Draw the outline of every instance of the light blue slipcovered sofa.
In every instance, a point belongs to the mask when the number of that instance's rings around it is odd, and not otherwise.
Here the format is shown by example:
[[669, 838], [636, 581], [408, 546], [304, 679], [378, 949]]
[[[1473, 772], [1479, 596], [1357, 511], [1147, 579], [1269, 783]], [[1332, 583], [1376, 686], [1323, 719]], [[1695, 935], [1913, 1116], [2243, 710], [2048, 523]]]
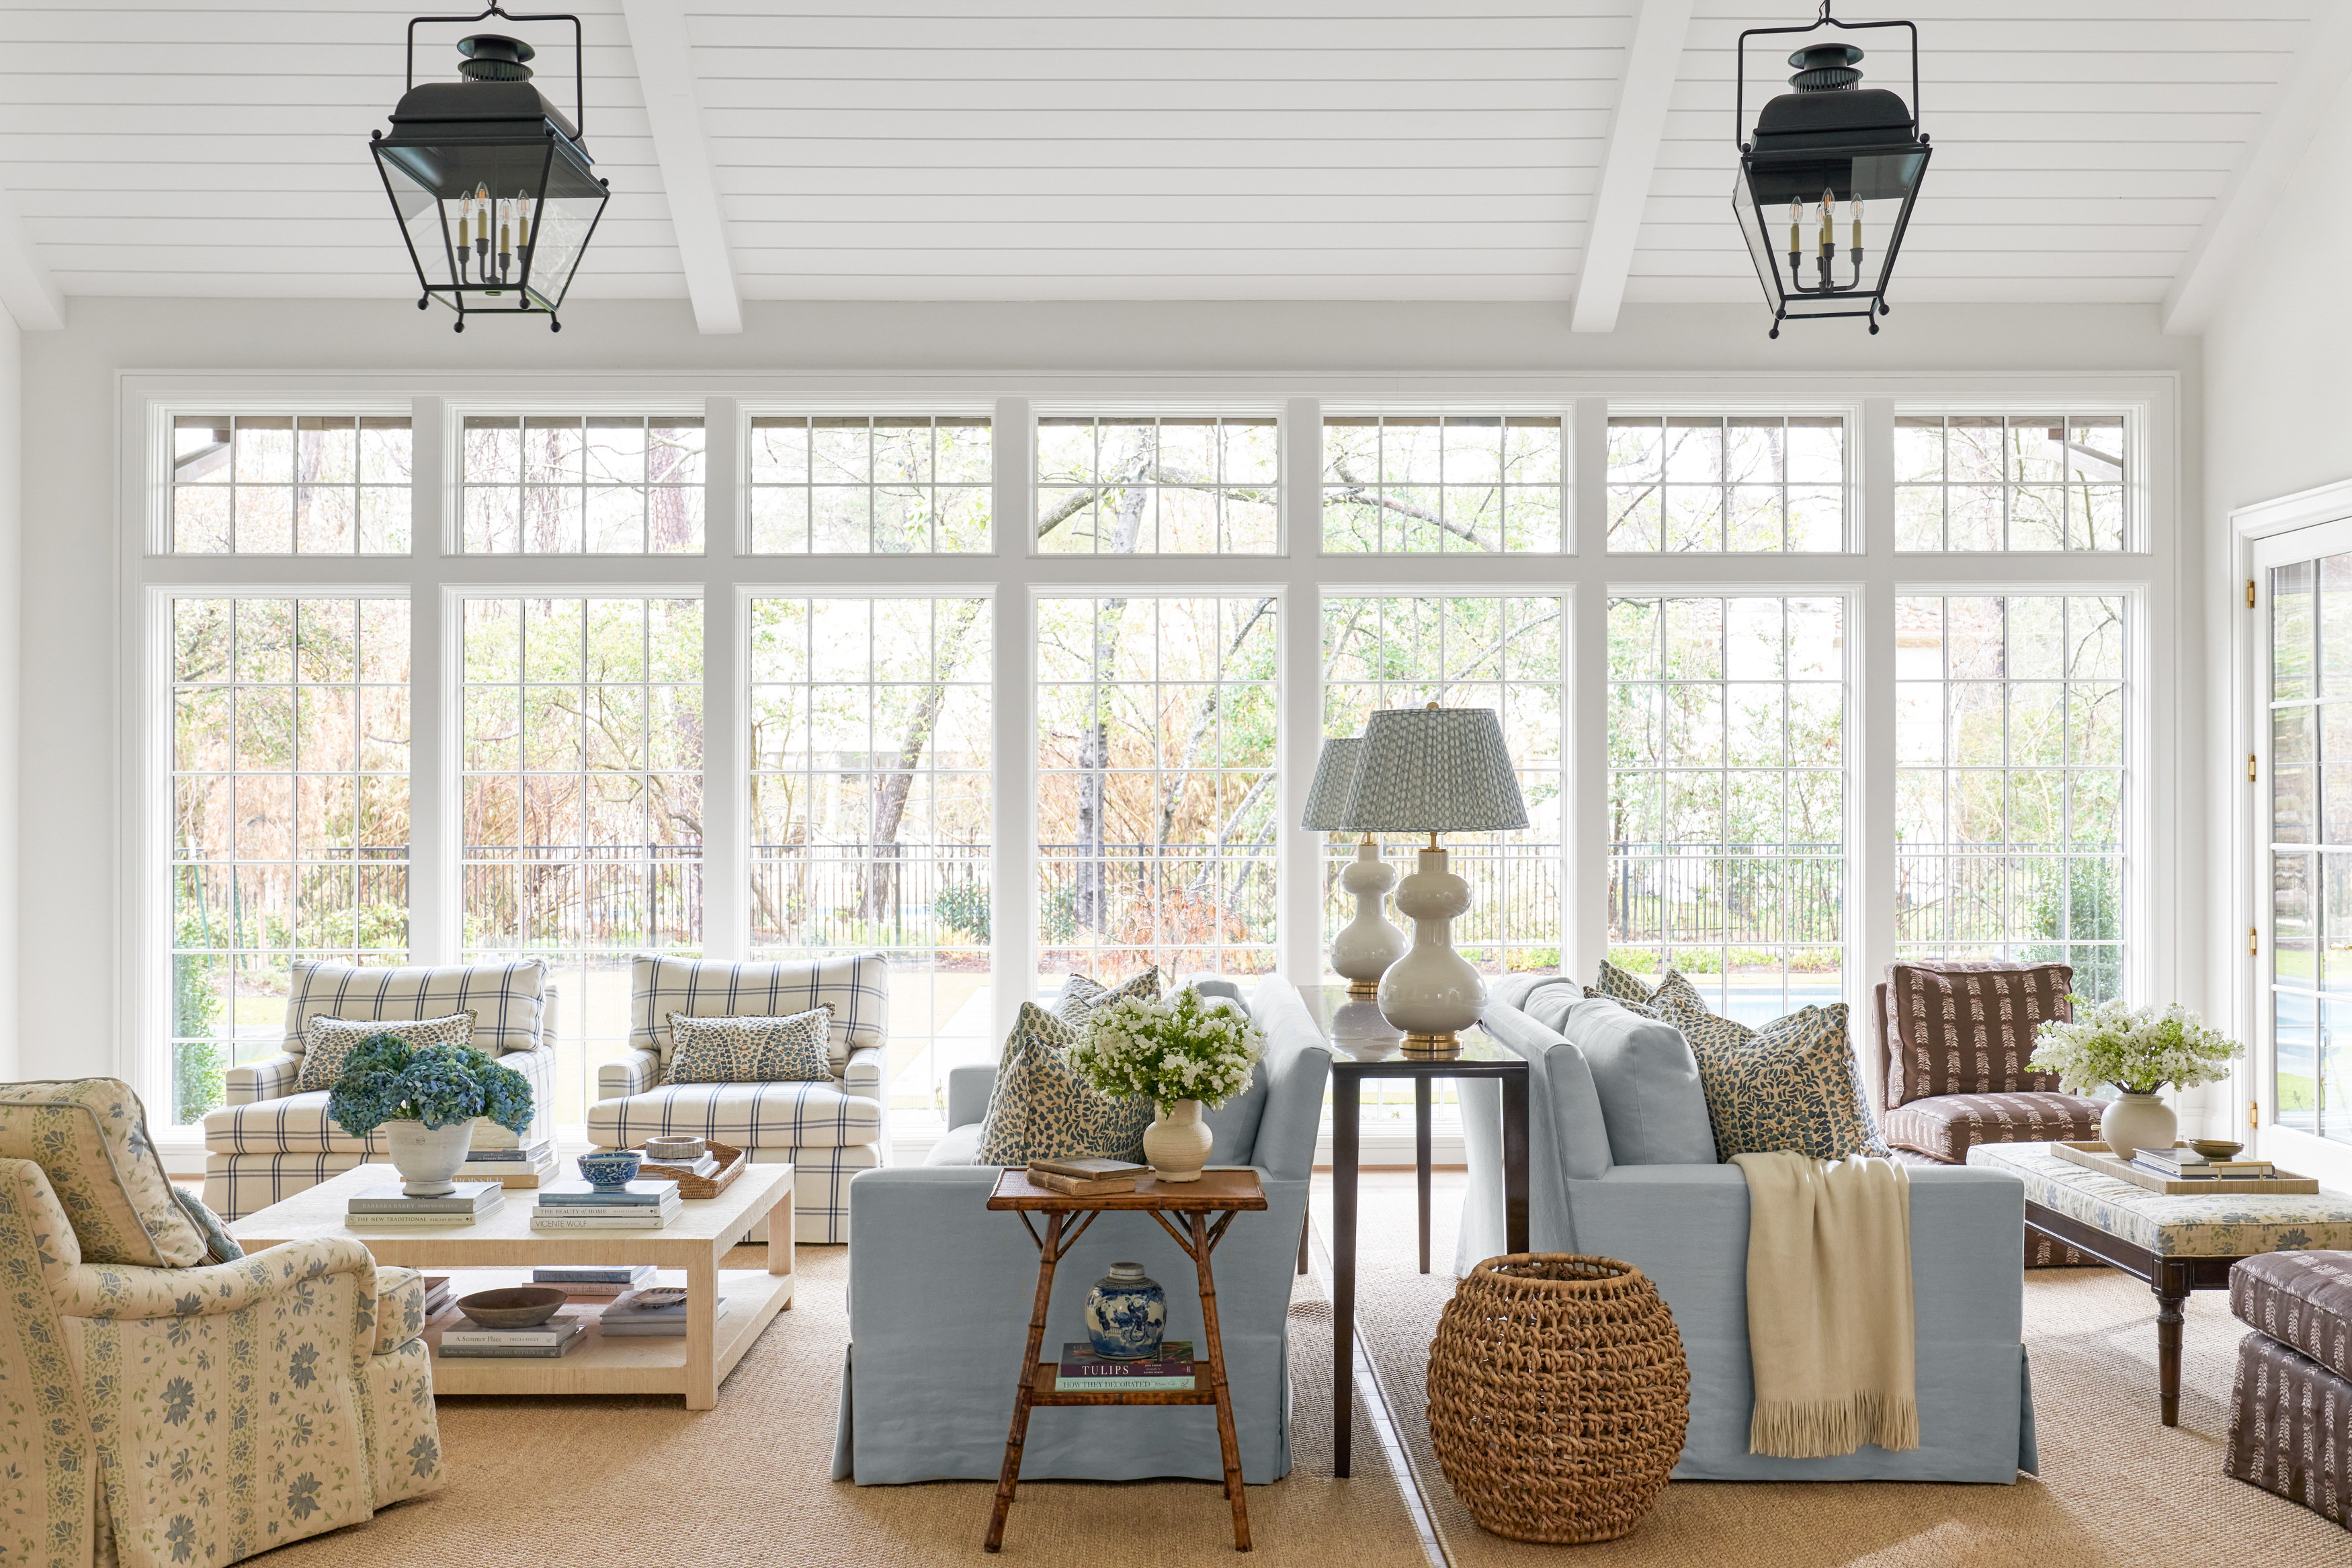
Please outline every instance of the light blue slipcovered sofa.
[[[863, 1171], [849, 1184], [851, 1342], [839, 1406], [833, 1477], [865, 1484], [998, 1478], [1035, 1287], [1039, 1255], [1018, 1214], [985, 1209], [999, 1170], [971, 1164], [996, 1069], [981, 1065], [950, 1071], [948, 1134], [923, 1166]], [[1291, 1469], [1286, 1322], [1330, 1054], [1295, 988], [1268, 977], [1244, 999], [1268, 1042], [1251, 1089], [1205, 1118], [1215, 1133], [1210, 1165], [1255, 1166], [1270, 1208], [1238, 1215], [1212, 1256], [1244, 1481], [1263, 1485]], [[1162, 1477], [1223, 1479], [1213, 1407], [1042, 1407], [1030, 1416], [1022, 1477], [1122, 1480]], [[1045, 1340], [1048, 1358], [1086, 1335], [1079, 1317], [1086, 1291], [1117, 1260], [1136, 1260], [1168, 1289], [1170, 1338], [1203, 1341], [1193, 1264], [1147, 1213], [1104, 1213], [1057, 1267]], [[1201, 982], [1201, 988], [1241, 998], [1231, 982]]]
[[[1636, 1264], [1653, 1280], [1674, 1314], [1691, 1373], [1690, 1420], [1675, 1479], [1954, 1481], [2007, 1483], [2037, 1468], [2029, 1375], [2021, 1335], [2022, 1185], [1980, 1166], [1909, 1169], [1920, 1448], [1896, 1454], [1870, 1445], [1847, 1457], [1815, 1459], [1770, 1458], [1748, 1453], [1752, 1386], [1746, 1315], [1748, 1190], [1738, 1167], [1717, 1162], [1695, 1060], [1671, 1026], [1643, 1019], [1559, 977], [1513, 977], [1497, 985], [1484, 1027], [1529, 1061], [1529, 1238], [1533, 1250], [1607, 1255]], [[1503, 1250], [1499, 1088], [1492, 1080], [1460, 1083], [1469, 1176], [1456, 1271]]]

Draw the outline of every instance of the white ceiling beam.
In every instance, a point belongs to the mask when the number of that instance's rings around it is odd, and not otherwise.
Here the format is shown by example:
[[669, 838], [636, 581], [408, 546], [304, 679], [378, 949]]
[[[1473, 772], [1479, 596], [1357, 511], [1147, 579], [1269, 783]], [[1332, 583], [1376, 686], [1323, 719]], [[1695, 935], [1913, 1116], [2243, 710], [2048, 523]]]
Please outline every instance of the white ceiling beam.
[[1614, 330], [1652, 182], [1671, 95], [1677, 77], [1694, 0], [1635, 0], [1638, 7], [1590, 224], [1571, 315], [1572, 330], [1607, 333]]
[[2293, 173], [2352, 69], [2352, 6], [2336, 0], [2316, 0], [2311, 37], [2295, 51], [2294, 62], [2270, 110], [2249, 141], [2229, 182], [2189, 248], [2161, 306], [2162, 330], [2172, 335], [2195, 335], [2205, 330], [2221, 302], [2226, 286], [2284, 194]]
[[743, 315], [734, 266], [700, 113], [700, 103], [682, 0], [623, 0], [623, 8], [676, 242], [699, 330], [708, 335], [740, 333]]
[[11, 197], [0, 190], [0, 303], [20, 329], [39, 331], [61, 329], [64, 325], [64, 298]]

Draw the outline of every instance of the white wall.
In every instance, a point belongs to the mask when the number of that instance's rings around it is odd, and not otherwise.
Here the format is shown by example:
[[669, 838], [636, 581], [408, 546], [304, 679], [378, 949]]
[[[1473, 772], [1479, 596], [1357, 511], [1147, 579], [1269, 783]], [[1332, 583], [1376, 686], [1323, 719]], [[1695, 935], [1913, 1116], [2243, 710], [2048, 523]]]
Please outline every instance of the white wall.
[[[2352, 479], [2352, 292], [2345, 283], [2352, 249], [2352, 211], [2341, 198], [2346, 161], [2352, 158], [2352, 92], [2340, 94], [2314, 137], [2280, 204], [2252, 246], [2205, 338], [2208, 410], [2205, 567], [2208, 612], [2216, 627], [2244, 628], [2243, 581], [2227, 516], [2233, 508]], [[2242, 770], [2249, 739], [2231, 719], [2230, 635], [2216, 634], [2207, 669], [2208, 701], [2213, 722], [2208, 762], [2214, 809], [2207, 856], [2215, 878], [2252, 879], [2231, 863], [2233, 805], [2247, 795]], [[2217, 995], [2234, 987], [2246, 1028], [2260, 999], [2260, 970], [2237, 937], [2252, 910], [2222, 911], [2217, 895], [2216, 923], [2226, 914], [2231, 926], [2210, 946], [2211, 986]], [[2241, 1127], [2249, 1086], [2241, 1084], [2233, 1116]], [[2352, 1181], [2352, 1155], [2347, 1156], [2334, 1175]]]
[[[447, 370], [454, 372], [1129, 371], [1163, 392], [1184, 376], [1286, 372], [1624, 372], [1633, 392], [1641, 372], [1931, 371], [1984, 375], [1990, 397], [2004, 373], [2176, 371], [2181, 379], [2183, 539], [2198, 539], [2199, 345], [2158, 333], [2152, 307], [1901, 306], [1875, 339], [1853, 321], [1793, 327], [1771, 342], [1761, 306], [1628, 306], [1613, 335], [1570, 334], [1565, 305], [750, 305], [741, 337], [700, 338], [685, 302], [583, 302], [557, 337], [535, 323], [479, 320], [458, 338], [442, 315], [383, 302], [76, 299], [68, 329], [25, 339], [26, 534], [23, 564], [23, 811], [21, 867], [26, 973], [38, 977], [24, 1002], [23, 1077], [116, 1071], [123, 1045], [116, 1021], [119, 793], [118, 378], [131, 371], [251, 372], [259, 393], [273, 371]], [[2193, 614], [2183, 626], [2183, 668], [2196, 668], [2200, 631]], [[2200, 735], [2203, 714], [2193, 706], [2174, 716], [2178, 735]], [[2182, 888], [2181, 910], [2202, 909], [2202, 883]], [[2194, 790], [2180, 803], [2183, 823], [2202, 823]], [[74, 1025], [59, 1028], [57, 998], [69, 998]]]

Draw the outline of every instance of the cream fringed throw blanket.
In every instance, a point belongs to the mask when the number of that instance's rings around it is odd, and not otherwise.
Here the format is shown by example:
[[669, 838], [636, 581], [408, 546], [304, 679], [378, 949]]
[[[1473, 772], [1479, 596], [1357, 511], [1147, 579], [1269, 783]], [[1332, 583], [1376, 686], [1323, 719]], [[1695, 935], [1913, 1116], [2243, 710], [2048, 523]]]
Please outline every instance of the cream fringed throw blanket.
[[1816, 1458], [1848, 1455], [1866, 1443], [1898, 1451], [1919, 1447], [1915, 1365], [1915, 1333], [1906, 1170], [1890, 1160], [1858, 1156], [1833, 1163], [1785, 1152], [1736, 1155], [1749, 1191], [1750, 1221], [1747, 1267], [1748, 1319], [1754, 1386], [1749, 1452], [1775, 1457]]

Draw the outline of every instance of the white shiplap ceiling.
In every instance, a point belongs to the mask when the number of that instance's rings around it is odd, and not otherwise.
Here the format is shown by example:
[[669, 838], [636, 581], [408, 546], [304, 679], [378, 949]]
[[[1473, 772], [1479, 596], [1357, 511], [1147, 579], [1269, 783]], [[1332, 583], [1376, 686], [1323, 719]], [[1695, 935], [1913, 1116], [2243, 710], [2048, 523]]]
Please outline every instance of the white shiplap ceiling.
[[[1807, 0], [585, 0], [588, 145], [614, 195], [575, 288], [583, 297], [692, 297], [705, 329], [730, 330], [737, 299], [1577, 299], [1589, 252], [1596, 260], [1578, 322], [1604, 328], [1628, 300], [1748, 299], [1756, 288], [1730, 215], [1732, 44], [1740, 27], [1810, 20]], [[68, 295], [400, 297], [415, 287], [364, 145], [400, 92], [406, 9], [274, 0], [65, 0], [0, 11], [0, 181], [31, 249], [11, 257], [9, 216], [0, 203], [0, 295], [26, 319], [24, 271]], [[1890, 0], [1842, 18], [1913, 17], [1923, 35], [1922, 120], [1937, 150], [1898, 274], [1898, 299], [2159, 301], [2189, 319], [2352, 59], [2335, 0]], [[542, 89], [570, 107], [568, 28], [532, 24]], [[1886, 33], [1862, 37], [1870, 81], [1908, 91], [1906, 64]], [[1784, 78], [1787, 42], [1750, 54], [1750, 105]], [[458, 27], [427, 28], [419, 65], [449, 75]], [[1595, 206], [1606, 162], [1622, 199]], [[1649, 63], [1632, 47], [1646, 5]]]

